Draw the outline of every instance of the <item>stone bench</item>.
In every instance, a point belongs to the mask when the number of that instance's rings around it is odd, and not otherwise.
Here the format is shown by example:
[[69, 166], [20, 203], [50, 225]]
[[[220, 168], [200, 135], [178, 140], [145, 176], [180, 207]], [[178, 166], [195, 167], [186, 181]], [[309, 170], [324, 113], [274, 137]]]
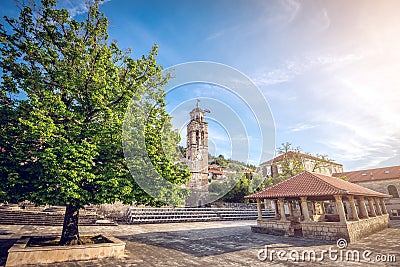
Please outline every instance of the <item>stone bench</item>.
[[340, 218], [338, 214], [325, 214], [324, 219], [325, 222], [339, 222], [340, 220]]

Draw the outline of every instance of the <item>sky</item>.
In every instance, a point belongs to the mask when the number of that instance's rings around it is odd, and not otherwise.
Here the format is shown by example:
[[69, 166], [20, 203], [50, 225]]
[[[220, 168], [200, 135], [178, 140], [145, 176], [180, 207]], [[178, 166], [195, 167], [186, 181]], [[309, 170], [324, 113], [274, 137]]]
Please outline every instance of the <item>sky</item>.
[[[345, 171], [396, 165], [400, 165], [400, 121], [398, 116], [400, 109], [400, 1], [346, 1], [336, 0], [314, 1], [278, 0], [274, 1], [254, 0], [203, 0], [199, 1], [155, 0], [109, 0], [102, 4], [101, 9], [110, 20], [109, 37], [116, 40], [121, 48], [133, 48], [132, 57], [138, 57], [148, 53], [155, 43], [159, 46], [158, 62], [166, 69], [178, 64], [194, 61], [209, 61], [224, 64], [239, 71], [252, 80], [262, 93], [271, 112], [275, 128], [274, 136], [270, 136], [277, 148], [286, 141], [301, 147], [303, 151], [313, 154], [323, 154], [343, 165]], [[234, 113], [242, 116], [241, 120], [248, 121], [246, 108], [227, 95], [223, 88], [204, 84], [182, 86], [180, 93], [167, 95], [168, 110], [174, 117], [174, 125], [181, 131], [184, 143], [185, 133], [181, 129], [188, 117], [187, 111], [195, 103], [194, 99], [200, 97], [202, 105], [212, 105], [205, 99], [212, 99], [216, 106], [210, 115], [218, 112], [218, 101]], [[235, 149], [226, 130], [230, 123], [210, 121], [211, 154], [240, 158], [241, 149]], [[267, 159], [258, 156], [259, 141], [256, 127], [242, 123], [247, 136], [257, 136], [248, 143], [248, 149], [244, 151], [250, 163], [256, 164]], [[66, 0], [60, 2], [60, 6], [69, 9], [72, 15], [78, 19], [87, 11], [84, 5], [85, 0]], [[13, 0], [1, 0], [0, 15], [17, 16]]]

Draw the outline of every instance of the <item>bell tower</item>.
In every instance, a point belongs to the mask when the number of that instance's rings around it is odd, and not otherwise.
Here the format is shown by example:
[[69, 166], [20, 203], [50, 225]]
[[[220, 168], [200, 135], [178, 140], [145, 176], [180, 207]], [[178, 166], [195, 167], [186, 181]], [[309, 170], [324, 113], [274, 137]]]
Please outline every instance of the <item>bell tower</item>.
[[187, 134], [186, 138], [187, 142], [186, 151], [186, 159], [189, 164], [192, 175], [188, 185], [191, 192], [191, 194], [187, 200], [187, 204], [191, 206], [200, 206], [205, 202], [208, 195], [208, 123], [204, 121], [205, 110], [202, 110], [199, 106], [199, 100], [197, 100], [196, 106], [190, 113], [190, 121], [187, 127]]

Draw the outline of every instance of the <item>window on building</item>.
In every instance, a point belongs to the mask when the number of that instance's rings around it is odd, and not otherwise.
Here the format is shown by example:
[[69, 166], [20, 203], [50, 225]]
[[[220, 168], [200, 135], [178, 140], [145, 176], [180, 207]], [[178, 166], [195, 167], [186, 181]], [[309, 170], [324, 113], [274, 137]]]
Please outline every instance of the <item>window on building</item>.
[[392, 209], [390, 213], [391, 213], [392, 216], [398, 216], [398, 210]]
[[196, 145], [199, 145], [199, 141], [200, 137], [199, 135], [199, 131], [197, 129], [196, 134]]
[[396, 187], [393, 185], [389, 185], [387, 189], [388, 189], [388, 193], [394, 197], [392, 198], [399, 198], [399, 194]]
[[305, 167], [308, 171], [310, 169], [310, 165], [307, 161], [305, 164]]
[[263, 166], [262, 168], [262, 172], [264, 176], [271, 175], [271, 171], [269, 167], [268, 169], [268, 166]]

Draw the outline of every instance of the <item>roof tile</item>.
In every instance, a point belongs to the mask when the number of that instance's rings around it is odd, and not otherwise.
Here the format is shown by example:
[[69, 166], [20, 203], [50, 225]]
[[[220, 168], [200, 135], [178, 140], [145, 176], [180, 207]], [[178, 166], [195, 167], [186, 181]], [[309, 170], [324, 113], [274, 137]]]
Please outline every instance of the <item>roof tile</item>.
[[321, 196], [344, 195], [358, 195], [367, 196], [386, 197], [390, 197], [389, 195], [383, 194], [346, 181], [339, 178], [304, 171], [292, 177], [266, 189], [262, 191], [245, 197], [246, 198], [270, 198], [289, 197], [312, 196]]
[[393, 179], [400, 178], [400, 166], [391, 166], [393, 167], [389, 167], [370, 169], [362, 170], [339, 173], [332, 174], [336, 177], [345, 176], [349, 179], [349, 181], [354, 183], [367, 181], [380, 180]]

